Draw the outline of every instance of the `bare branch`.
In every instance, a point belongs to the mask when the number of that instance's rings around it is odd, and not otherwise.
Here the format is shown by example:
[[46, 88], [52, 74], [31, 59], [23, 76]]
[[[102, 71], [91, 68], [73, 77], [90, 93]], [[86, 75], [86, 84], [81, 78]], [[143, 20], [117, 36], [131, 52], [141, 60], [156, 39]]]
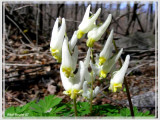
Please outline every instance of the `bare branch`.
[[17, 27], [22, 34], [27, 40], [30, 44], [34, 45], [33, 42], [32, 43], [29, 39], [24, 33], [18, 25], [7, 15], [5, 16]]
[[24, 8], [34, 6], [32, 5], [24, 5], [26, 6], [22, 6], [15, 9], [12, 11], [16, 11]]

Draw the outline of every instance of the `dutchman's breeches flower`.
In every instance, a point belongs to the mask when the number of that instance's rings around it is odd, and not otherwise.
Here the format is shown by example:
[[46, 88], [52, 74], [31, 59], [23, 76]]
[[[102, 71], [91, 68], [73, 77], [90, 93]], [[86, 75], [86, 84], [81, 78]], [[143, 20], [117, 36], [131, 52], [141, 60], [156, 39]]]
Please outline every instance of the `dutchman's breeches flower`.
[[[83, 86], [83, 91], [82, 96], [87, 99], [90, 99], [91, 95], [91, 89], [88, 88], [87, 85], [88, 84], [87, 81], [84, 81]], [[96, 95], [100, 92], [100, 90], [99, 86], [95, 86], [97, 87], [93, 90], [93, 95], [92, 96], [93, 98], [97, 96]]]
[[69, 42], [69, 46], [71, 52], [75, 46], [77, 42], [77, 31], [75, 31], [70, 41]]
[[111, 30], [110, 34], [102, 50], [99, 55], [99, 57], [96, 53], [96, 57], [95, 59], [96, 63], [94, 65], [91, 61], [90, 63], [93, 70], [96, 75], [100, 76], [101, 80], [102, 78], [106, 78], [107, 74], [110, 72], [111, 72], [112, 69], [120, 57], [122, 53], [123, 49], [123, 48], [118, 52], [119, 53], [111, 57], [112, 49], [112, 48], [113, 32], [115, 31]]
[[123, 65], [119, 71], [114, 72], [110, 82], [110, 85], [109, 90], [112, 90], [110, 91], [115, 92], [121, 88], [122, 88], [123, 80], [124, 82], [124, 77], [128, 67], [130, 59], [130, 57], [131, 56], [127, 55], [125, 61]]
[[78, 57], [78, 50], [77, 45], [74, 49], [74, 54], [73, 52], [72, 56], [69, 50], [68, 38], [67, 40], [66, 37], [63, 43], [62, 50], [62, 63], [60, 68], [60, 72], [63, 86], [64, 86], [65, 92], [64, 90], [64, 94], [68, 95], [72, 98], [70, 99], [74, 99], [78, 94], [82, 93], [82, 87], [84, 80], [85, 74], [88, 67], [89, 62], [90, 58], [90, 49], [88, 50], [87, 55], [83, 63], [81, 60], [79, 63], [79, 68], [77, 73], [75, 75], [74, 72], [75, 71]]
[[94, 27], [90, 32], [89, 30], [87, 37], [88, 35], [87, 46], [89, 47], [93, 47], [95, 41], [101, 40], [100, 39], [108, 27], [111, 21], [112, 17], [112, 16], [110, 13], [109, 15], [105, 22], [99, 27], [98, 26]]
[[79, 39], [86, 33], [93, 29], [94, 26], [95, 28], [95, 22], [99, 15], [101, 11], [101, 8], [99, 8], [95, 14], [90, 17], [89, 18], [90, 9], [91, 5], [90, 4], [87, 8], [84, 16], [83, 19], [78, 28], [77, 38]]
[[111, 71], [113, 67], [116, 63], [121, 55], [123, 50], [123, 48], [118, 52], [119, 53], [115, 55], [111, 58], [110, 58], [103, 63], [103, 65], [99, 65], [98, 55], [96, 55], [96, 62], [94, 65], [91, 61], [90, 63], [91, 67], [96, 75], [100, 76], [101, 80], [102, 78], [106, 78], [106, 77], [109, 72], [111, 72]]
[[61, 62], [62, 56], [62, 51], [61, 51], [64, 38], [66, 27], [65, 20], [66, 19], [62, 18], [62, 24], [60, 28], [58, 28], [59, 18], [57, 18], [53, 28], [52, 33], [50, 45], [50, 50], [53, 57], [59, 62]]
[[89, 85], [93, 79], [94, 82], [96, 76], [94, 72], [90, 72], [89, 73], [88, 68], [90, 61], [90, 47], [87, 52], [87, 53], [84, 63], [86, 68], [85, 79], [86, 80]]
[[82, 93], [82, 86], [84, 81], [84, 77], [85, 71], [86, 70], [83, 62], [81, 60], [79, 63], [79, 69], [77, 73], [78, 74], [75, 74], [72, 78], [72, 76], [68, 78], [66, 76], [62, 69], [63, 69], [61, 65], [60, 72], [61, 78], [63, 86], [65, 90], [63, 93], [70, 96], [71, 100], [72, 99], [76, 98], [77, 95], [81, 93]]
[[99, 75], [100, 75], [100, 78], [106, 78], [107, 74], [111, 71], [113, 67], [116, 63], [120, 57], [123, 51], [123, 48], [120, 48], [122, 49], [118, 52], [119, 53], [115, 55], [104, 63], [101, 68]]
[[113, 35], [113, 31], [114, 33], [113, 29], [112, 29], [108, 38], [101, 52], [100, 51], [99, 60], [99, 65], [103, 65], [110, 57], [112, 52], [112, 45]]
[[69, 52], [69, 47], [68, 40], [69, 39], [65, 38], [63, 43], [62, 50], [62, 65], [61, 63], [63, 73], [64, 73], [67, 78], [72, 77], [74, 76], [73, 72], [75, 71], [78, 57], [78, 50], [77, 46], [74, 48], [74, 52], [71, 56], [70, 50]]

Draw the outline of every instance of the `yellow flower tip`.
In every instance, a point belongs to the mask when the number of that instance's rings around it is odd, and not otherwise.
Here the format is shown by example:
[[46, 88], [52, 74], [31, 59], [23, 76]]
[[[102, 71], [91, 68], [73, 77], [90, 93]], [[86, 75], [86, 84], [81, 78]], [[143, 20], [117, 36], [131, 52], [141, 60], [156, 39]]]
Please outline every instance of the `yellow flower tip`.
[[100, 57], [99, 60], [99, 65], [103, 65], [103, 64], [106, 60], [106, 58], [102, 57]]
[[69, 67], [62, 67], [62, 72], [64, 72], [65, 76], [68, 78], [73, 76], [72, 69]]
[[79, 94], [83, 93], [83, 90], [79, 90], [78, 94], [79, 92]]
[[108, 89], [113, 91], [111, 92], [116, 92], [120, 90], [122, 88], [122, 84], [120, 83], [115, 83], [112, 85], [112, 89], [110, 88]]
[[89, 47], [93, 47], [95, 40], [91, 38], [90, 37], [87, 41], [87, 46]]
[[64, 91], [63, 94], [68, 95], [70, 96], [71, 94], [71, 88], [70, 90]]
[[115, 86], [113, 89], [113, 92], [117, 92], [117, 88]]
[[68, 90], [63, 92], [63, 94], [70, 96], [71, 99], [75, 99], [77, 95], [82, 93], [83, 91], [84, 90], [71, 89]]
[[56, 62], [61, 63], [62, 58], [58, 56], [52, 56], [58, 61]]
[[106, 72], [103, 70], [101, 70], [100, 73], [100, 77], [102, 78], [106, 78]]
[[51, 48], [50, 49], [51, 53], [53, 57], [57, 60], [57, 62], [61, 63], [61, 59], [62, 59], [59, 55], [59, 50]]
[[78, 30], [77, 35], [77, 36], [78, 39], [83, 38], [81, 37], [85, 34], [82, 30]]
[[55, 49], [54, 50], [51, 46], [50, 48], [51, 54], [54, 54], [52, 55], [59, 53], [59, 50]]

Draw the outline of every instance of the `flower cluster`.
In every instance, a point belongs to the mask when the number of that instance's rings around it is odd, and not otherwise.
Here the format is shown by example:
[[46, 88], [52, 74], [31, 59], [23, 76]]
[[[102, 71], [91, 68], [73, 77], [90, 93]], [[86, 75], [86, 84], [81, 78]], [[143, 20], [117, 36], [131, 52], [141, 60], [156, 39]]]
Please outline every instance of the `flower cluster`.
[[[127, 68], [128, 68], [130, 56], [128, 54], [123, 65], [119, 71], [113, 72], [114, 66], [115, 66], [123, 51], [123, 47], [117, 54], [113, 55], [112, 52], [112, 43], [114, 30], [111, 30], [111, 31], [107, 40], [102, 50], [99, 55], [96, 54], [95, 60], [94, 64], [90, 59], [92, 48], [93, 47], [95, 42], [101, 39], [102, 36], [105, 32], [111, 22], [112, 16], [113, 15], [109, 14], [108, 17], [104, 23], [100, 25], [96, 25], [96, 20], [98, 17], [101, 11], [100, 7], [96, 13], [89, 16], [91, 6], [89, 5], [86, 10], [85, 14], [82, 21], [79, 26], [77, 31], [75, 31], [70, 41], [68, 39], [66, 32], [66, 25], [65, 20], [63, 17], [61, 21], [61, 19], [57, 18], [53, 28], [50, 46], [50, 50], [53, 57], [60, 63], [61, 63], [60, 69], [60, 73], [63, 86], [65, 90], [63, 93], [70, 96], [71, 99], [75, 99], [79, 93], [80, 94], [85, 98], [90, 99], [92, 92], [92, 97], [95, 97], [100, 91], [100, 87], [96, 86], [94, 90], [92, 90], [87, 86], [91, 86], [91, 82], [93, 82], [97, 75], [100, 79], [105, 78], [106, 78], [107, 74], [111, 72], [112, 73], [112, 77], [110, 81], [110, 85], [109, 89], [114, 92], [115, 92], [121, 88], [122, 88], [123, 81]], [[78, 39], [82, 38], [82, 36], [87, 33], [88, 40], [86, 41], [86, 45], [89, 47], [87, 53], [86, 57], [84, 61], [79, 61], [79, 66], [78, 71], [76, 74], [75, 72], [78, 60], [78, 48], [76, 45]], [[91, 72], [87, 71], [90, 64], [92, 70]], [[61, 23], [61, 26], [59, 27], [59, 23]]]

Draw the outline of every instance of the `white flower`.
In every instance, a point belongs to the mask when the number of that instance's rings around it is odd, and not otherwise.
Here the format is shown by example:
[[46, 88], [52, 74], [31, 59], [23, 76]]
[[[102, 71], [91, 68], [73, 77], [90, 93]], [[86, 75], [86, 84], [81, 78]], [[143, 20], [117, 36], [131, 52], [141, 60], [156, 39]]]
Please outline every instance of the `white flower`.
[[94, 81], [96, 76], [94, 72], [89, 72], [87, 68], [85, 75], [85, 79], [89, 85], [92, 81]]
[[91, 67], [96, 75], [100, 76], [100, 78], [106, 78], [107, 75], [110, 71], [111, 73], [111, 71], [115, 64], [117, 62], [121, 55], [123, 50], [123, 48], [118, 52], [119, 53], [111, 57], [112, 49], [113, 32], [113, 31], [112, 29], [111, 32], [102, 50], [99, 55], [99, 57], [96, 53], [95, 63], [96, 62], [94, 65], [91, 61], [90, 63]]
[[112, 50], [112, 45], [113, 35], [113, 31], [114, 33], [113, 29], [112, 29], [108, 38], [105, 44], [105, 45], [100, 53], [99, 58], [99, 65], [103, 65], [104, 62], [110, 58]]
[[119, 54], [114, 55], [111, 59], [107, 60], [102, 66], [99, 74], [101, 78], [106, 78], [106, 76], [111, 70], [116, 63], [120, 57], [122, 53], [123, 49], [122, 47], [121, 50], [117, 53]]
[[92, 69], [96, 75], [100, 76], [100, 78], [106, 78], [107, 74], [110, 72], [111, 72], [112, 69], [115, 64], [118, 60], [121, 54], [122, 54], [123, 48], [118, 52], [119, 53], [115, 55], [111, 58], [110, 58], [103, 63], [103, 65], [99, 65], [99, 61], [98, 58], [99, 58], [97, 54], [96, 57], [96, 62], [94, 65], [91, 61], [90, 64]]
[[69, 42], [69, 47], [71, 51], [72, 51], [77, 42], [77, 31], [75, 31], [70, 41]]
[[53, 57], [59, 62], [61, 62], [61, 56], [62, 52], [61, 54], [62, 45], [64, 38], [66, 27], [65, 20], [66, 19], [62, 18], [62, 24], [60, 28], [58, 28], [58, 26], [59, 18], [57, 18], [53, 28], [52, 33], [50, 45], [50, 50]]
[[60, 69], [60, 73], [62, 81], [62, 83], [64, 87], [65, 91], [63, 93], [70, 96], [72, 100], [73, 99], [79, 94], [82, 93], [82, 87], [84, 80], [85, 74], [89, 64], [90, 58], [90, 49], [88, 49], [87, 55], [83, 63], [81, 60], [79, 63], [79, 68], [77, 73], [75, 75], [74, 72], [75, 71], [78, 57], [78, 50], [77, 45], [74, 49], [74, 54], [73, 52], [72, 56], [69, 50], [68, 38], [67, 40], [66, 37], [63, 43], [62, 50], [62, 63]]
[[115, 72], [113, 75], [112, 79], [111, 77], [110, 85], [109, 89], [114, 92], [115, 92], [121, 88], [122, 88], [123, 80], [124, 82], [124, 77], [128, 67], [130, 59], [130, 57], [131, 56], [127, 55], [124, 63], [120, 70]]
[[[84, 62], [86, 68], [85, 75], [84, 77], [86, 81], [84, 81], [83, 86], [83, 92], [82, 96], [88, 99], [91, 97], [91, 89], [88, 89], [87, 84], [89, 84], [93, 81], [95, 80], [95, 73], [94, 72], [90, 72], [88, 71], [88, 67], [90, 60], [90, 47], [87, 52], [87, 54], [86, 58]], [[93, 97], [95, 97], [99, 92], [99, 88], [98, 86], [94, 89], [96, 90], [93, 90], [92, 98]]]
[[62, 70], [62, 66], [61, 65], [60, 72], [61, 78], [63, 86], [65, 90], [63, 93], [70, 96], [71, 100], [72, 99], [76, 98], [77, 95], [81, 93], [82, 93], [82, 86], [84, 81], [84, 77], [85, 71], [86, 70], [83, 62], [81, 60], [79, 63], [79, 69], [77, 73], [78, 74], [76, 74], [72, 77], [67, 78]]
[[91, 52], [90, 47], [87, 52], [86, 59], [85, 57], [84, 63], [86, 68], [88, 68], [90, 60], [90, 50]]
[[[84, 81], [83, 86], [83, 91], [82, 96], [85, 98], [90, 99], [91, 95], [91, 88], [90, 90], [87, 86], [87, 81]], [[93, 91], [92, 97], [95, 98], [93, 97], [97, 97], [96, 96], [100, 91], [100, 90], [99, 86], [96, 86], [96, 87]]]
[[[90, 47], [87, 52], [86, 58], [85, 59], [84, 64], [86, 68], [85, 76], [85, 80], [86, 80], [89, 85], [93, 79], [94, 82], [95, 78], [95, 73], [94, 72], [90, 72], [89, 73], [88, 68], [90, 61], [90, 51], [91, 53]], [[92, 74], [92, 75], [91, 76], [91, 74]]]
[[69, 39], [65, 38], [63, 43], [62, 50], [62, 62], [61, 67], [63, 72], [67, 78], [72, 77], [73, 77], [73, 72], [75, 71], [78, 58], [78, 50], [77, 46], [75, 46], [74, 51], [72, 55], [71, 54], [69, 50], [69, 49], [68, 45], [69, 47], [68, 40]]
[[110, 13], [109, 15], [105, 22], [99, 27], [98, 26], [94, 27], [91, 31], [88, 32], [88, 36], [87, 45], [89, 47], [93, 47], [95, 41], [98, 41], [102, 36], [108, 27], [111, 21], [112, 17], [112, 16]]
[[101, 8], [99, 8], [95, 14], [93, 16], [89, 17], [90, 9], [91, 5], [90, 4], [87, 8], [84, 16], [83, 19], [78, 28], [77, 38], [80, 39], [83, 35], [91, 30], [92, 30], [95, 25], [95, 22], [99, 15], [101, 11]]

